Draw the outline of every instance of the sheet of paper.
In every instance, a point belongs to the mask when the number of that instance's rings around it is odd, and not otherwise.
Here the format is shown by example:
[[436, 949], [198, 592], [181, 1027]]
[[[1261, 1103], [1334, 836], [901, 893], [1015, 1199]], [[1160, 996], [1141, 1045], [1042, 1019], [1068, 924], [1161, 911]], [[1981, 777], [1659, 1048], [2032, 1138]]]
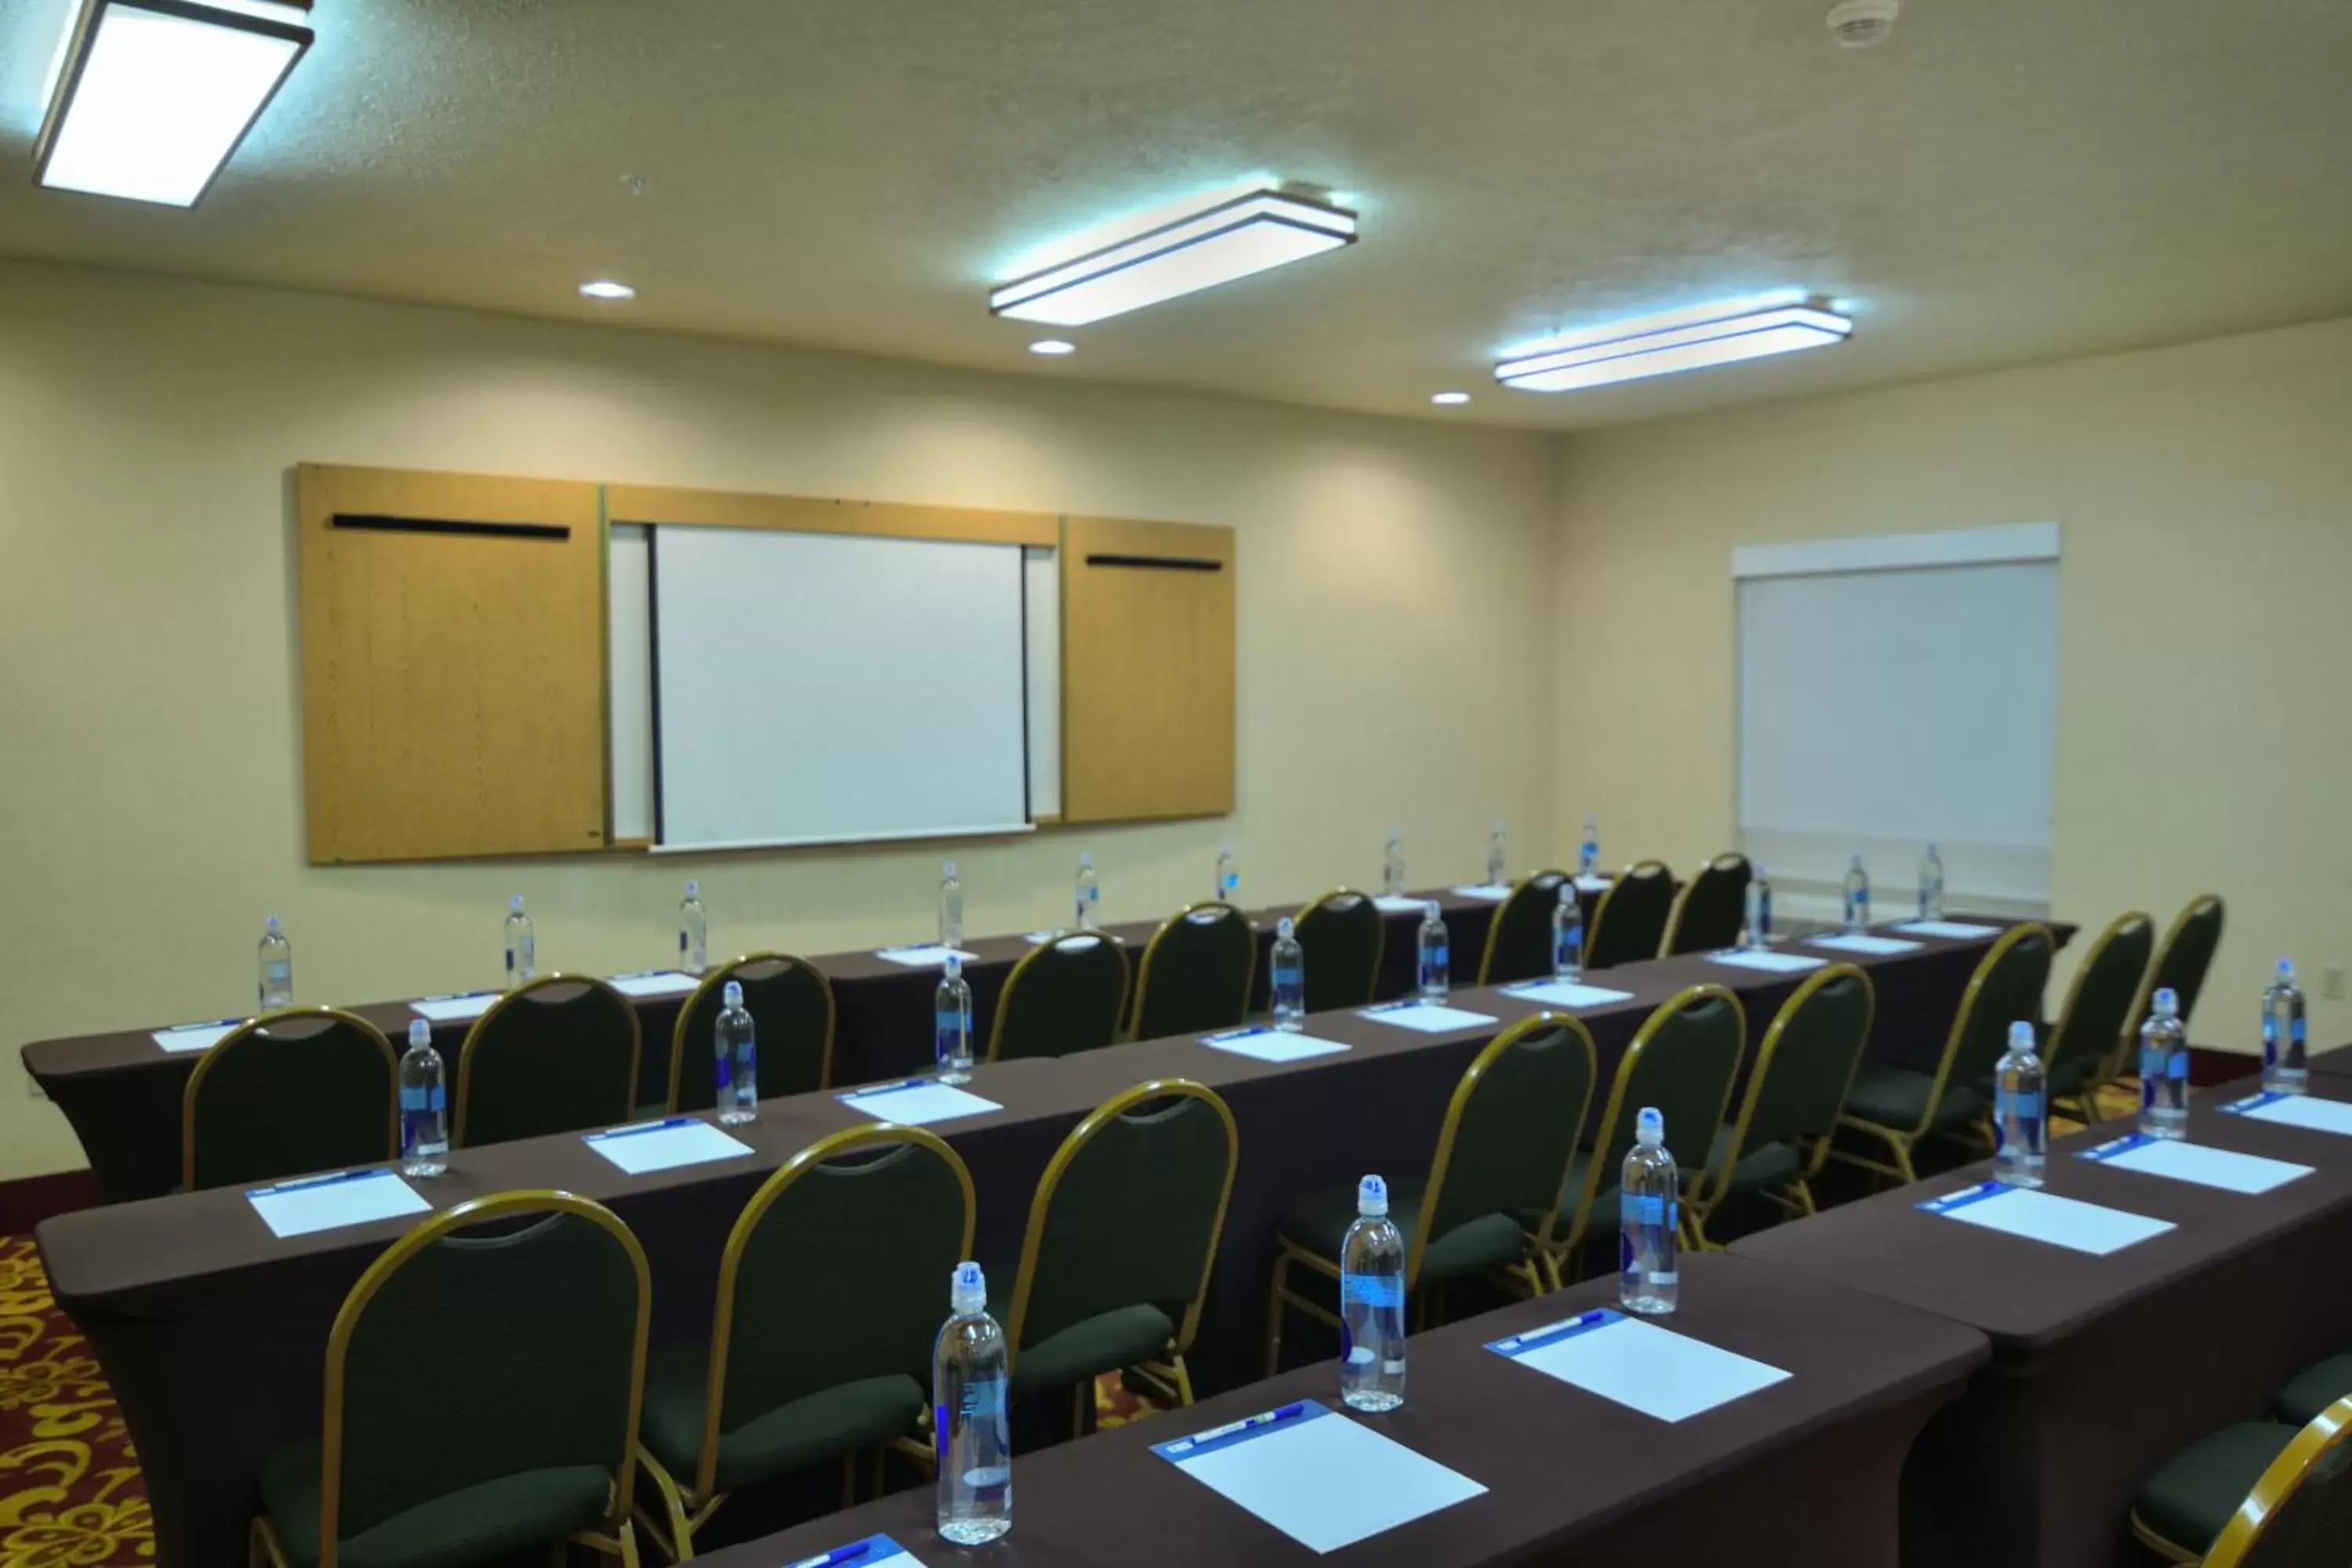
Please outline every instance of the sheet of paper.
[[1358, 1016], [1374, 1021], [1424, 1033], [1444, 1034], [1497, 1023], [1494, 1016], [1443, 1005], [1408, 1000], [1360, 1010]]
[[2127, 1170], [2246, 1194], [2263, 1194], [2312, 1173], [2312, 1167], [2135, 1132], [2079, 1152], [2076, 1158]]
[[2000, 934], [2001, 928], [1952, 921], [1922, 920], [1895, 924], [1890, 929], [1908, 934], [1956, 940], [1969, 940], [1996, 937]]
[[1351, 1048], [1346, 1044], [1321, 1039], [1298, 1032], [1275, 1030], [1269, 1027], [1253, 1026], [1201, 1037], [1202, 1045], [1259, 1060], [1279, 1063], [1344, 1052]]
[[166, 1052], [175, 1053], [201, 1051], [208, 1048], [241, 1026], [243, 1020], [221, 1020], [214, 1022], [182, 1025], [152, 1032], [150, 1037]]
[[2258, 1121], [2352, 1137], [2352, 1104], [2318, 1099], [2309, 1095], [2283, 1095], [2267, 1092], [2221, 1107], [2225, 1111]]
[[1860, 954], [1883, 956], [1919, 951], [1923, 944], [1917, 942], [1859, 933], [1839, 933], [1809, 939], [1809, 945]]
[[1152, 1447], [1184, 1473], [1317, 1553], [1327, 1553], [1486, 1493], [1486, 1487], [1317, 1402], [1307, 1401]]
[[913, 1079], [837, 1094], [839, 1101], [877, 1120], [908, 1126], [926, 1125], [1001, 1110], [1001, 1105], [958, 1088], [929, 1079]]
[[2170, 1223], [2045, 1193], [1988, 1182], [1916, 1206], [1925, 1211], [1996, 1231], [2103, 1257], [2175, 1228]]
[[499, 998], [499, 992], [482, 992], [471, 994], [422, 999], [410, 1003], [411, 1010], [432, 1022], [440, 1023], [468, 1021], [480, 1017]]
[[686, 994], [693, 991], [699, 983], [697, 977], [680, 971], [666, 970], [610, 977], [610, 984], [626, 996], [636, 999], [646, 999]]
[[1454, 895], [1465, 898], [1494, 902], [1499, 902], [1508, 898], [1512, 889], [1507, 886], [1499, 886], [1492, 884], [1457, 885], [1449, 889]]
[[1372, 900], [1376, 908], [1384, 913], [1394, 914], [1420, 914], [1429, 900], [1400, 895], [1379, 895]]
[[753, 1152], [752, 1148], [708, 1122], [688, 1116], [677, 1116], [583, 1135], [583, 1140], [591, 1149], [627, 1173], [637, 1174], [735, 1158]]
[[1790, 1378], [1790, 1373], [1609, 1309], [1599, 1310], [1486, 1345], [1488, 1350], [1635, 1411], [1669, 1423], [1680, 1422]]
[[909, 967], [941, 967], [951, 954], [967, 963], [973, 961], [978, 955], [970, 952], [935, 943], [877, 950], [876, 957]]
[[1715, 963], [1770, 973], [1797, 973], [1822, 967], [1829, 962], [1823, 959], [1769, 949], [1731, 949], [1709, 954], [1709, 960]]
[[894, 1568], [924, 1568], [921, 1563], [887, 1534], [876, 1534], [829, 1551], [781, 1564], [778, 1568], [882, 1568], [886, 1563]]
[[308, 1177], [247, 1191], [248, 1201], [274, 1235], [281, 1238], [431, 1211], [433, 1205], [391, 1170], [374, 1169]]
[[1612, 885], [1612, 878], [1598, 875], [1579, 875], [1573, 879], [1575, 886], [1580, 891], [1597, 894], [1604, 891]]
[[1633, 994], [1562, 981], [1534, 981], [1502, 986], [1503, 993], [1516, 998], [1536, 1002], [1547, 1006], [1574, 1009], [1603, 1005], [1631, 999]]

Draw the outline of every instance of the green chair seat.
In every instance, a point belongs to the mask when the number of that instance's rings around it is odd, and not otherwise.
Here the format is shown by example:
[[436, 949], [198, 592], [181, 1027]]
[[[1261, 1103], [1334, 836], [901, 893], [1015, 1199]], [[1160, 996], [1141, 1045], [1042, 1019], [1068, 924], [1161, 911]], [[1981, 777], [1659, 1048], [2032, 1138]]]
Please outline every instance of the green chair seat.
[[2166, 1462], [2143, 1486], [2134, 1502], [2133, 1515], [2143, 1526], [2182, 1550], [2200, 1556], [2207, 1552], [2263, 1473], [2294, 1438], [2297, 1429], [2282, 1424], [2266, 1422], [2232, 1425], [2200, 1439]]
[[[1492, 1214], [1474, 1218], [1424, 1246], [1420, 1283], [1430, 1284], [1517, 1262], [1525, 1254], [1528, 1230], [1507, 1215]], [[1286, 1209], [1276, 1226], [1280, 1238], [1336, 1266], [1340, 1259], [1345, 1234], [1357, 1217], [1357, 1189], [1352, 1185], [1312, 1194]], [[1390, 1185], [1390, 1217], [1409, 1240], [1418, 1226], [1426, 1184], [1419, 1178], [1402, 1178]], [[1540, 1224], [1541, 1215], [1535, 1215], [1528, 1224]]]
[[1078, 1321], [1020, 1351], [1011, 1384], [1015, 1395], [1037, 1389], [1058, 1388], [1087, 1381], [1102, 1373], [1168, 1357], [1176, 1331], [1174, 1321], [1157, 1305], [1139, 1303], [1113, 1309]]
[[[531, 1470], [479, 1483], [399, 1513], [341, 1542], [338, 1559], [344, 1568], [436, 1568], [486, 1561], [601, 1526], [609, 1512], [614, 1476], [603, 1466], [584, 1465]], [[281, 1447], [266, 1459], [260, 1478], [260, 1493], [289, 1558], [301, 1568], [310, 1568], [320, 1558], [321, 1447], [316, 1440]]]
[[[1796, 1150], [1786, 1143], [1774, 1142], [1746, 1149], [1732, 1170], [1727, 1191], [1741, 1193], [1780, 1190], [1798, 1181], [1803, 1175], [1803, 1162]], [[1734, 1128], [1719, 1126], [1708, 1153], [1706, 1169], [1712, 1179], [1719, 1179], [1720, 1169], [1728, 1153]]]
[[[1857, 1073], [1845, 1101], [1845, 1113], [1883, 1127], [1906, 1131], [1919, 1125], [1934, 1089], [1931, 1075], [1865, 1061]], [[1966, 1126], [1986, 1114], [1990, 1108], [1988, 1099], [1974, 1088], [1948, 1083], [1936, 1110], [1933, 1125], [1940, 1130]]]
[[[868, 1377], [814, 1392], [752, 1419], [720, 1436], [714, 1484], [722, 1490], [731, 1490], [879, 1446], [913, 1431], [925, 1404], [925, 1392], [911, 1375], [893, 1374]], [[689, 1343], [667, 1347], [648, 1358], [640, 1435], [646, 1447], [672, 1476], [694, 1475], [704, 1427], [708, 1384], [708, 1346]]]
[[2352, 1394], [2352, 1354], [2341, 1354], [2323, 1361], [2299, 1373], [2279, 1391], [2273, 1405], [2278, 1419], [2299, 1428], [2310, 1423], [2332, 1404]]

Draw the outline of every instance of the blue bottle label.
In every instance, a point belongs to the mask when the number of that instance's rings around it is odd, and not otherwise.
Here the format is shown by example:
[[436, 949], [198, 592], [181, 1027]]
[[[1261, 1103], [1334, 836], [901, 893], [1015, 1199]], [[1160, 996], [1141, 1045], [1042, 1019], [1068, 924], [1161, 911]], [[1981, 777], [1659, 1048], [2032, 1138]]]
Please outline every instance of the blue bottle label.
[[445, 1109], [445, 1089], [439, 1085], [429, 1089], [418, 1088], [404, 1088], [400, 1090], [400, 1105], [404, 1113], [439, 1112]]
[[2189, 1079], [2190, 1063], [2188, 1053], [2184, 1051], [2171, 1054], [2166, 1067], [2166, 1077], [2174, 1081], [2185, 1081]]
[[2002, 1119], [2016, 1118], [2030, 1121], [2037, 1121], [2042, 1116], [2042, 1097], [2038, 1093], [2015, 1093], [2004, 1091], [1999, 1095], [1998, 1115]]
[[715, 1056], [714, 1068], [715, 1086], [722, 1103], [731, 1087], [733, 1066], [729, 1052], [721, 1048]]
[[1398, 1276], [1361, 1274], [1349, 1272], [1342, 1275], [1341, 1299], [1343, 1303], [1378, 1308], [1402, 1308], [1403, 1296], [1402, 1281]]
[[2144, 1063], [2141, 1078], [2141, 1103], [2143, 1110], [2151, 1109], [2156, 1105], [2158, 1091], [2157, 1086], [2159, 1075], [2149, 1071]]
[[1303, 984], [1303, 965], [1296, 963], [1282, 963], [1275, 966], [1272, 978], [1274, 985], [1287, 989]]
[[511, 976], [516, 967], [516, 954], [514, 950], [510, 947], [506, 950], [505, 958], [505, 965], [507, 973]]
[[1621, 1194], [1621, 1224], [1633, 1224], [1643, 1226], [1659, 1226], [1678, 1223], [1678, 1202], [1671, 1203], [1658, 1195], [1640, 1195]]
[[2292, 1020], [2290, 1027], [2290, 1036], [2292, 1043], [2302, 1046], [2306, 1040], [2306, 1019], [2299, 1016]]
[[1441, 942], [1427, 949], [1427, 962], [1430, 967], [1441, 973], [1450, 973], [1450, 954], [1448, 945]]
[[688, 952], [688, 939], [687, 931], [681, 928], [679, 934], [679, 951], [682, 955]]

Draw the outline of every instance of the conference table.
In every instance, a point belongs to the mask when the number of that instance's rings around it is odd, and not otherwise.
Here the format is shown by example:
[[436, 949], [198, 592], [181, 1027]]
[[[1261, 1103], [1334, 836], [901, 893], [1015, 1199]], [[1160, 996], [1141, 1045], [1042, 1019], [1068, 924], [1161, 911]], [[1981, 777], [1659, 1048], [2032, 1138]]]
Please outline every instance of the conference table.
[[[244, 1193], [232, 1187], [138, 1200], [54, 1217], [37, 1231], [56, 1300], [91, 1341], [142, 1453], [163, 1563], [222, 1562], [242, 1539], [260, 1459], [274, 1447], [317, 1432], [326, 1334], [344, 1296], [367, 1265], [413, 1222], [390, 1219], [279, 1239], [262, 1222]], [[1239, 1167], [1192, 1363], [1199, 1388], [1234, 1387], [1259, 1372], [1275, 1220], [1288, 1204], [1372, 1172], [1422, 1174], [1433, 1155], [1444, 1108], [1465, 1066], [1497, 1031], [1543, 1008], [1498, 988], [1456, 991], [1452, 1003], [1486, 1021], [1427, 1034], [1352, 1010], [1310, 1015], [1307, 1033], [1349, 1047], [1345, 1052], [1276, 1065], [1207, 1047], [1192, 1037], [1136, 1042], [1065, 1058], [980, 1065], [967, 1088], [1002, 1109], [934, 1125], [971, 1168], [979, 1199], [978, 1254], [993, 1278], [1011, 1279], [1031, 1195], [1056, 1145], [1091, 1109], [1137, 1082], [1183, 1076], [1211, 1086], [1229, 1103], [1240, 1131]], [[644, 1241], [655, 1275], [655, 1343], [707, 1337], [719, 1254], [728, 1227], [760, 1182], [809, 1142], [869, 1119], [829, 1092], [772, 1100], [737, 1134], [753, 1152], [723, 1163], [627, 1175], [572, 1134], [453, 1151], [447, 1174], [419, 1185], [436, 1208], [515, 1188], [561, 1188], [609, 1205]], [[1960, 994], [2002, 922], [1984, 919], [1985, 937], [1923, 940], [1899, 955], [1845, 955], [1872, 973], [1879, 999], [1871, 1052], [1901, 1062], [1939, 1047]], [[1652, 1009], [1692, 984], [1722, 983], [1743, 997], [1751, 1047], [1804, 976], [1727, 966], [1705, 954], [1615, 967], [1589, 977], [1623, 999], [1576, 1011], [1593, 1036], [1605, 1076]]]
[[[1681, 1310], [1661, 1322], [1667, 1331], [1785, 1371], [1787, 1379], [1672, 1423], [1489, 1351], [1486, 1345], [1616, 1301], [1615, 1281], [1594, 1281], [1418, 1335], [1410, 1342], [1406, 1405], [1390, 1414], [1360, 1416], [1340, 1408], [1333, 1363], [1324, 1363], [1014, 1460], [1013, 1528], [1002, 1543], [970, 1553], [936, 1535], [932, 1489], [922, 1485], [772, 1536], [697, 1557], [713, 1568], [782, 1568], [881, 1533], [933, 1568], [967, 1560], [1031, 1568], [1186, 1568], [1207, 1563], [1271, 1568], [1318, 1562], [1318, 1552], [1151, 1450], [1158, 1446], [1308, 1399], [1486, 1489], [1346, 1546], [1344, 1561], [1360, 1568], [1481, 1568], [1486, 1564], [1727, 1564], [1895, 1568], [1899, 1473], [1914, 1437], [1990, 1353], [1982, 1336], [1943, 1319], [1745, 1260], [1710, 1254], [1684, 1260]], [[1338, 1519], [1388, 1500], [1333, 1488]]]
[[2312, 1055], [2306, 1059], [2310, 1072], [2334, 1077], [2352, 1079], [2352, 1044]]
[[[2133, 1557], [2126, 1517], [2143, 1480], [2180, 1447], [2227, 1424], [2263, 1417], [2271, 1394], [2302, 1367], [2352, 1345], [2352, 1137], [2272, 1124], [2219, 1110], [2260, 1091], [2252, 1077], [2192, 1095], [2190, 1143], [2311, 1167], [2310, 1173], [2256, 1196], [2083, 1159], [2084, 1152], [2135, 1132], [2130, 1121], [2113, 1122], [2053, 1141], [2047, 1192], [2168, 1224], [2172, 1228], [2101, 1257], [1961, 1222], [1918, 1207], [1986, 1180], [1990, 1166], [1981, 1163], [1734, 1241], [1729, 1253], [1937, 1313], [1987, 1334], [1994, 1353], [1961, 1401], [1929, 1423], [1915, 1451], [1905, 1493], [1906, 1563], [1915, 1568], [1994, 1563], [2009, 1568], [2105, 1568]], [[2314, 1074], [2314, 1097], [2352, 1103], [2352, 1077]]]
[[[105, 1201], [118, 1202], [165, 1194], [182, 1180], [183, 1092], [201, 1051], [169, 1051], [155, 1037], [159, 1026], [33, 1041], [19, 1053], [27, 1072], [68, 1119], [85, 1150]], [[899, 963], [870, 949], [815, 955], [809, 961], [826, 976], [835, 1001], [835, 1083], [871, 1082], [931, 1067], [933, 996], [939, 967]], [[1456, 984], [1475, 982], [1498, 898], [1482, 889], [1448, 888], [1407, 895], [1416, 902], [1434, 899], [1448, 927], [1450, 961]], [[1036, 942], [1024, 933], [965, 941], [965, 975], [972, 989], [977, 1044], [983, 1049], [1004, 979]], [[673, 1035], [685, 994], [635, 998], [643, 1043], [637, 1103], [656, 1107], [667, 1100]], [[1383, 910], [1386, 935], [1376, 997], [1392, 999], [1412, 988], [1420, 911]], [[408, 1000], [353, 1006], [400, 1048], [416, 1015]], [[1267, 954], [1278, 920], [1298, 908], [1289, 904], [1252, 911], [1261, 947], [1253, 999], [1263, 1007], [1267, 977]], [[1123, 944], [1136, 967], [1159, 921], [1107, 924], [1104, 932]], [[433, 1024], [434, 1044], [453, 1068], [470, 1020]], [[1580, 884], [1580, 900], [1590, 920], [1601, 884]]]

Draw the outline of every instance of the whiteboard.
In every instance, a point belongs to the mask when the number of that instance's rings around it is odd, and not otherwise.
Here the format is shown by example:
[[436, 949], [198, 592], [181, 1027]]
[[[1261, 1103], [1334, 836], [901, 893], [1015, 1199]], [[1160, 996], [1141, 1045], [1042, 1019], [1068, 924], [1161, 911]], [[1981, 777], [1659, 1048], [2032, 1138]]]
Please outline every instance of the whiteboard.
[[1024, 558], [1019, 546], [661, 524], [653, 531], [651, 563], [658, 843], [663, 849], [709, 849], [1022, 831], [1028, 827]]

